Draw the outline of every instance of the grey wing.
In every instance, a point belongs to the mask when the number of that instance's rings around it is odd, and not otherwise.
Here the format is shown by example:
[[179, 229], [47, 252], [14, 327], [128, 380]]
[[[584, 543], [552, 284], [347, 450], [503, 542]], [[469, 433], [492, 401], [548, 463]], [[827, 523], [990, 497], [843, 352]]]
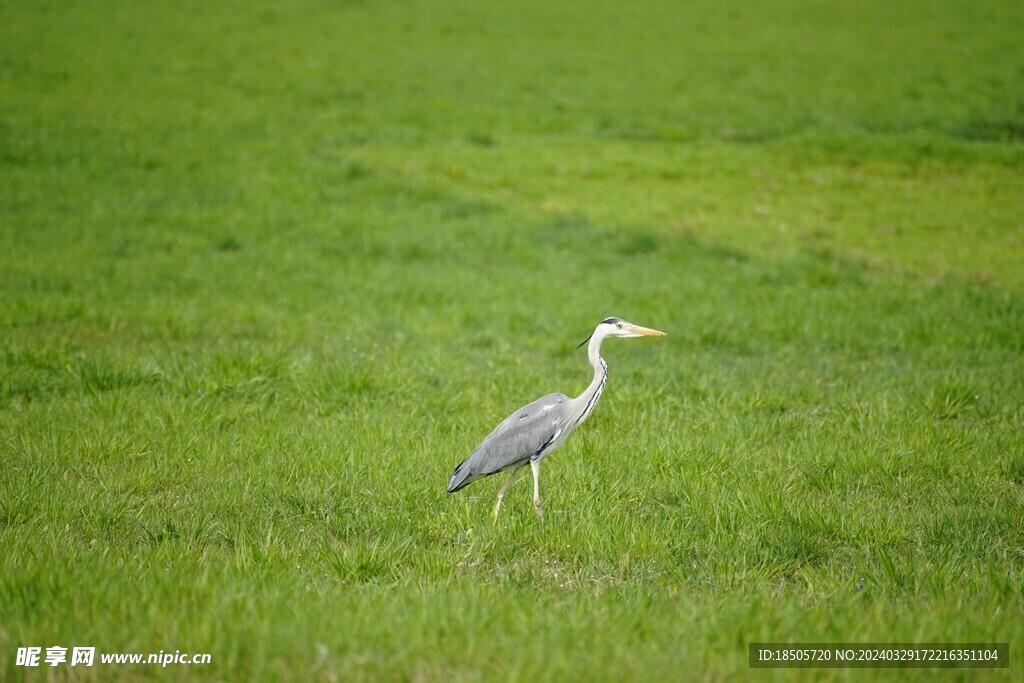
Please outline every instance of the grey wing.
[[562, 393], [553, 393], [543, 397], [520, 409], [508, 417], [489, 434], [470, 457], [458, 466], [450, 477], [448, 490], [451, 494], [481, 477], [527, 463], [531, 456], [536, 455], [555, 439], [563, 422], [569, 398]]

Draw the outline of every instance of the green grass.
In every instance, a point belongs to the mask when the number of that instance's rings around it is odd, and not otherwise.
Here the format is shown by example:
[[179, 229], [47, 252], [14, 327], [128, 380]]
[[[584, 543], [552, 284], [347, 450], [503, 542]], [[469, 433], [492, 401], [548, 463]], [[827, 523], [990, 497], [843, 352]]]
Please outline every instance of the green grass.
[[[746, 677], [749, 641], [1009, 641], [1012, 667], [985, 677], [1017, 681], [1024, 638], [1024, 231], [1024, 6], [1019, 3], [770, 3], [741, 6], [607, 3], [341, 3], [156, 5], [132, 3], [0, 3], [0, 678], [19, 680], [467, 680], [732, 680]], [[669, 331], [667, 339], [607, 342], [610, 384], [593, 416], [541, 470], [546, 521], [534, 517], [527, 483], [511, 488], [497, 526], [489, 518], [499, 481], [483, 480], [453, 497], [443, 493], [449, 472], [504, 415], [548, 391], [581, 392], [591, 376], [583, 353], [571, 348], [608, 314]], [[209, 651], [210, 666], [23, 669], [13, 662], [18, 646], [93, 645], [101, 652]], [[758, 679], [864, 680], [857, 671], [760, 671]]]

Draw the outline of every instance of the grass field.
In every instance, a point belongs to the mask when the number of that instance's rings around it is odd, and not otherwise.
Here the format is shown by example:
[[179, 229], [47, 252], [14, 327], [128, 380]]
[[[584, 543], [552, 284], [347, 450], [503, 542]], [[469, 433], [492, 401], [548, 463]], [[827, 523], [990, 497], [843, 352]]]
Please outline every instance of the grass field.
[[[1012, 667], [985, 673], [981, 680], [1022, 680], [1024, 609], [1024, 3], [1012, 2], [711, 3], [293, 2], [289, 3], [0, 2], [0, 678], [7, 680], [480, 680], [563, 681], [933, 679], [933, 671], [748, 670], [746, 644], [756, 641], [1009, 641]], [[543, 524], [534, 517], [528, 483], [511, 488], [497, 526], [489, 518], [499, 481], [489, 479], [448, 497], [446, 477], [502, 417], [546, 392], [580, 393], [592, 375], [576, 344], [609, 314], [668, 331], [667, 339], [607, 342], [611, 380], [592, 418], [542, 467]], [[98, 652], [206, 652], [209, 666], [17, 667], [18, 647], [95, 645]], [[974, 680], [969, 672], [946, 671], [941, 680]]]

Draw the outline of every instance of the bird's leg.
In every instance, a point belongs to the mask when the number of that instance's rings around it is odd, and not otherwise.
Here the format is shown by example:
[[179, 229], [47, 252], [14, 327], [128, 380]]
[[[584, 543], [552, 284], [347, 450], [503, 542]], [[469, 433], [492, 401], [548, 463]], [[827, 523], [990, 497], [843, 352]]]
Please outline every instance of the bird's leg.
[[531, 460], [531, 465], [534, 481], [534, 505], [537, 516], [543, 521], [543, 513], [542, 506], [539, 494], [539, 474], [540, 460]]
[[499, 490], [495, 507], [493, 513], [495, 523], [505, 494], [508, 489], [522, 473], [524, 466], [519, 466], [514, 469], [510, 477], [504, 486]]

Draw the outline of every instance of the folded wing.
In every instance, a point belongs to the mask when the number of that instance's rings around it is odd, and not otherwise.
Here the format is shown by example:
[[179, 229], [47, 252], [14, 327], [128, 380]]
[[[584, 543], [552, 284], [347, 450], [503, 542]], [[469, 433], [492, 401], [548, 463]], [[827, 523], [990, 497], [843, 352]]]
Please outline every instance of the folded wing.
[[531, 457], [538, 456], [554, 442], [564, 426], [568, 397], [560, 393], [554, 393], [543, 397], [513, 413], [495, 428], [478, 447], [472, 455], [456, 467], [449, 480], [448, 493], [454, 493], [479, 478], [528, 463]]

